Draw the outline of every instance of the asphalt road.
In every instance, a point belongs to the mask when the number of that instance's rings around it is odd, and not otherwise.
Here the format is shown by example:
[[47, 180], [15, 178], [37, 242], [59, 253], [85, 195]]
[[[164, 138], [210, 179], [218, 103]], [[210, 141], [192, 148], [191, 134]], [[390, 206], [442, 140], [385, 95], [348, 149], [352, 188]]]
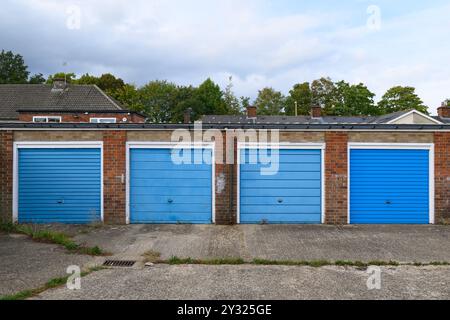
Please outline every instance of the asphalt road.
[[[192, 300], [203, 299], [237, 300], [242, 299], [269, 299], [273, 300], [286, 299], [450, 299], [450, 267], [414, 267], [406, 266], [381, 268], [380, 289], [369, 290], [366, 283], [371, 275], [365, 270], [349, 267], [336, 267], [332, 266], [317, 268], [306, 267], [262, 266], [249, 265], [229, 266], [185, 265], [178, 266], [157, 265], [149, 268], [121, 269], [109, 269], [96, 272], [82, 279], [81, 290], [72, 291], [64, 287], [44, 292], [34, 299], [176, 299], [188, 299]], [[373, 286], [379, 283], [375, 280], [369, 282]]]

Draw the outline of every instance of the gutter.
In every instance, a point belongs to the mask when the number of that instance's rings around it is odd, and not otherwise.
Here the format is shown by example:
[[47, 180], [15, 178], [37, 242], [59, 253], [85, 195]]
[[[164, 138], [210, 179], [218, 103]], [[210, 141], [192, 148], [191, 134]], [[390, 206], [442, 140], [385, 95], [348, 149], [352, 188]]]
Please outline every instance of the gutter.
[[[224, 124], [202, 124], [202, 130], [215, 129], [223, 130], [230, 129], [259, 129], [291, 131], [404, 131], [415, 132], [420, 131], [425, 132], [450, 131], [450, 124], [436, 125], [417, 125], [403, 124], [399, 125], [389, 124], [299, 124]], [[21, 123], [17, 122], [13, 123], [0, 123], [0, 130], [174, 130], [179, 129], [194, 130], [195, 124], [138, 124], [128, 123], [106, 124], [80, 123]]]

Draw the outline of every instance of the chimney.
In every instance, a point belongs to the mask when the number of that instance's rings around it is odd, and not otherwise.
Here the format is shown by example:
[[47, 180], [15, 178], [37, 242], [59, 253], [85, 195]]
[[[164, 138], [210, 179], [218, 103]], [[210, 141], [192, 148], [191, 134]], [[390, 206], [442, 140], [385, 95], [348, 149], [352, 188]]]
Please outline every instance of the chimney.
[[322, 115], [322, 109], [320, 105], [314, 105], [313, 107], [312, 105], [311, 112], [311, 117], [314, 118], [320, 118]]
[[441, 106], [441, 107], [438, 108], [438, 113], [439, 117], [444, 118], [450, 118], [450, 106], [446, 104], [448, 103], [447, 102], [443, 102]]
[[53, 79], [53, 86], [52, 90], [55, 91], [62, 91], [66, 89], [67, 85], [66, 80], [63, 78], [57, 78]]
[[191, 122], [191, 118], [192, 108], [189, 108], [185, 110], [184, 115], [184, 124], [190, 124]]
[[247, 109], [247, 118], [256, 118], [257, 116], [257, 110], [256, 106], [248, 106]]

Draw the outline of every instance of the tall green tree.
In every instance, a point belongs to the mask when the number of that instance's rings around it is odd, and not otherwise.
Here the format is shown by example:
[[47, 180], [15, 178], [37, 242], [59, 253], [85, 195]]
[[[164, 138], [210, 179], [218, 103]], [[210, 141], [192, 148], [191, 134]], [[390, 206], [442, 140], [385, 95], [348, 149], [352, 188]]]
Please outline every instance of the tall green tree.
[[297, 110], [297, 115], [309, 115], [311, 110], [312, 102], [312, 93], [309, 82], [305, 82], [303, 83], [297, 84], [289, 91], [289, 95], [286, 99], [286, 105], [285, 114], [291, 116], [295, 115]]
[[148, 116], [149, 121], [156, 123], [165, 123], [170, 121], [173, 117], [173, 108], [178, 104], [177, 95], [178, 87], [173, 83], [157, 80], [150, 82], [144, 86], [138, 89], [139, 100], [143, 108], [143, 112]]
[[109, 73], [105, 74], [102, 74], [99, 79], [98, 84], [99, 87], [103, 90], [107, 92], [113, 92], [121, 88], [125, 85], [125, 82], [120, 78], [118, 78], [113, 75]]
[[383, 110], [384, 113], [389, 113], [406, 110], [414, 109], [423, 113], [428, 114], [428, 107], [424, 105], [423, 101], [420, 98], [415, 92], [415, 88], [411, 87], [396, 86], [391, 88], [385, 93], [381, 99], [378, 104], [379, 108]]
[[0, 84], [24, 84], [28, 82], [28, 77], [29, 75], [28, 68], [25, 64], [23, 57], [10, 51], [6, 51], [2, 50], [0, 54]]
[[351, 85], [343, 80], [339, 82], [335, 83], [335, 91], [333, 95], [333, 101], [332, 106], [326, 109], [326, 114], [331, 115], [340, 116], [377, 115], [382, 114], [374, 103], [375, 94], [371, 92], [368, 88], [361, 83], [356, 85]]
[[228, 113], [225, 103], [223, 99], [223, 94], [219, 86], [215, 83], [209, 78], [201, 84], [198, 88], [195, 93], [195, 99], [198, 99], [199, 105], [196, 109], [197, 113], [204, 115], [210, 115], [212, 114], [223, 115]]
[[111, 96], [121, 103], [126, 109], [143, 113], [145, 113], [145, 108], [141, 101], [138, 91], [134, 85], [130, 84], [126, 84], [126, 85], [113, 92]]
[[323, 77], [314, 81], [311, 83], [312, 105], [319, 105], [323, 108], [325, 113], [327, 114], [327, 111], [331, 110], [332, 107], [337, 98], [336, 96], [336, 86], [334, 82], [328, 77]]
[[201, 111], [200, 112], [202, 102], [198, 99], [197, 94], [198, 89], [192, 86], [179, 86], [177, 94], [177, 102], [174, 108], [171, 121], [174, 123], [182, 123], [184, 120], [184, 116], [185, 112], [189, 109], [191, 113], [191, 120], [194, 121], [199, 120], [203, 115]]
[[242, 96], [238, 99], [240, 100], [241, 110], [244, 112], [250, 105], [251, 98], [250, 97]]
[[81, 85], [98, 85], [99, 83], [99, 78], [88, 73], [84, 74], [80, 77], [81, 78], [75, 80], [75, 83]]
[[280, 115], [284, 113], [285, 104], [286, 100], [282, 93], [271, 88], [267, 87], [259, 91], [258, 95], [254, 103], [257, 108], [258, 114], [263, 115]]
[[46, 80], [41, 72], [30, 77], [29, 81], [27, 82], [30, 84], [43, 84], [47, 81]]
[[99, 77], [94, 76], [87, 74], [83, 75], [78, 79], [73, 82], [77, 84], [88, 85], [97, 85], [101, 89], [106, 92], [111, 94], [116, 91], [124, 87], [126, 83], [122, 79], [118, 78], [108, 72], [107, 74], [103, 74]]
[[223, 94], [223, 101], [224, 101], [227, 114], [230, 114], [237, 115], [242, 113], [241, 105], [239, 99], [234, 95], [232, 77], [229, 77], [229, 82], [227, 85]]

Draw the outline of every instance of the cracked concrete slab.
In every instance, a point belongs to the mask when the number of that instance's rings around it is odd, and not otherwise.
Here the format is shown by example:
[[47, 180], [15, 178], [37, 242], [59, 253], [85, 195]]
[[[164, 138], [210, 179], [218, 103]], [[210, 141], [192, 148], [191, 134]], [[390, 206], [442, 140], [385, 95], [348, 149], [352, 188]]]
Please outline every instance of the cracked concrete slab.
[[259, 266], [249, 265], [227, 266], [184, 265], [180, 266], [157, 265], [151, 268], [139, 269], [113, 269], [96, 272], [82, 279], [82, 288], [78, 291], [71, 291], [65, 288], [46, 291], [34, 299], [45, 299], [60, 300], [83, 299], [91, 300], [100, 299], [152, 299], [222, 300], [266, 299], [270, 300], [295, 299], [450, 299], [450, 267], [424, 267], [420, 268], [408, 266], [381, 268], [381, 290], [369, 290], [367, 286], [369, 275], [367, 271], [351, 267], [339, 267], [331, 266], [318, 268], [277, 266]]
[[82, 267], [99, 260], [93, 258], [85, 255], [71, 254], [67, 253], [65, 249], [56, 245], [33, 242], [29, 237], [22, 235], [0, 233], [0, 296], [12, 294], [25, 290], [36, 288], [42, 286], [51, 279], [58, 277], [66, 276], [67, 266], [76, 265]]
[[450, 261], [450, 240], [450, 226], [418, 226], [378, 225], [364, 226], [288, 225], [248, 225], [226, 226], [196, 225], [131, 225], [112, 227], [106, 226], [87, 233], [78, 233], [75, 237], [76, 241], [92, 246], [97, 245], [121, 258], [136, 259], [149, 250], [160, 252], [163, 260], [174, 256], [206, 259], [211, 258], [242, 258], [246, 260], [257, 258], [277, 260], [347, 260], [368, 262], [375, 260], [406, 262]]
[[[74, 237], [75, 242], [88, 246], [97, 246], [112, 253], [114, 259], [140, 260], [132, 273], [142, 267], [143, 254], [148, 251], [160, 252], [163, 259], [167, 259], [173, 256], [203, 259], [214, 258], [242, 258], [248, 261], [257, 258], [276, 260], [345, 260], [369, 262], [375, 260], [406, 262], [450, 261], [450, 226], [348, 226], [256, 225], [223, 226], [201, 225], [140, 225], [118, 226], [84, 226], [53, 225], [41, 227], [67, 233]], [[89, 266], [101, 264], [106, 257], [93, 258], [88, 256], [69, 254], [59, 246], [33, 242], [27, 236], [0, 234], [0, 295], [10, 294], [40, 286], [52, 278], [66, 275], [66, 270], [69, 265]], [[439, 276], [431, 276], [430, 281], [444, 282], [450, 278], [448, 269], [439, 269]], [[216, 273], [225, 272], [236, 272], [229, 265], [210, 269]], [[185, 270], [183, 266], [174, 269], [157, 266], [154, 270], [166, 270], [168, 275], [173, 270]], [[250, 278], [252, 267], [258, 272], [260, 266], [249, 266], [242, 269]], [[427, 268], [416, 275], [425, 278]], [[285, 270], [276, 268], [272, 270]]]

